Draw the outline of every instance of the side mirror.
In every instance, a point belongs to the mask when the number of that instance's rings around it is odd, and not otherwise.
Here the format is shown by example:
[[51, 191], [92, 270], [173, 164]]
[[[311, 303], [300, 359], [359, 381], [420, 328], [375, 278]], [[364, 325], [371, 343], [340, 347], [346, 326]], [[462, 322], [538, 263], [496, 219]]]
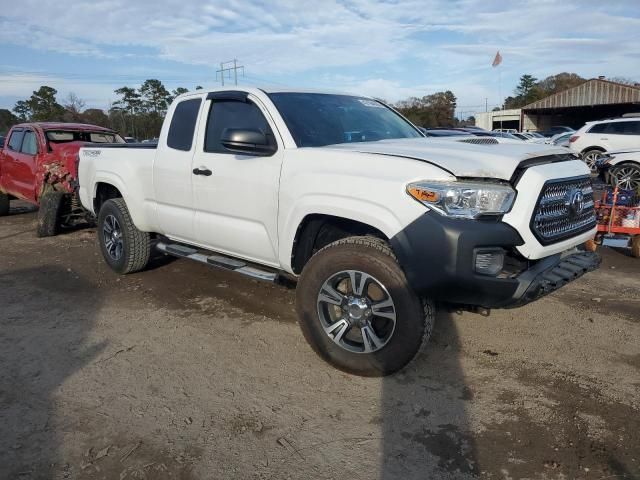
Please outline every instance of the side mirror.
[[222, 131], [221, 142], [222, 146], [231, 152], [242, 154], [268, 156], [276, 152], [277, 148], [275, 144], [269, 142], [267, 135], [258, 130], [250, 129], [236, 129], [228, 128]]

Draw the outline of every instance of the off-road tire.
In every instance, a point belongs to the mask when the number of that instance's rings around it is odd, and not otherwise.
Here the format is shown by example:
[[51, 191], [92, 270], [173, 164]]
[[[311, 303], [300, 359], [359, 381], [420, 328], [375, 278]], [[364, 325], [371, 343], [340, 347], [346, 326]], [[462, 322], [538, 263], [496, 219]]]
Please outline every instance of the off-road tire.
[[44, 193], [40, 198], [40, 203], [37, 218], [37, 226], [36, 233], [38, 237], [48, 237], [57, 235], [59, 233], [60, 219], [65, 193], [49, 190]]
[[[432, 301], [420, 299], [411, 288], [388, 243], [375, 237], [349, 237], [330, 244], [315, 254], [305, 266], [298, 282], [296, 294], [296, 307], [300, 327], [306, 340], [320, 357], [340, 370], [357, 375], [374, 377], [388, 375], [398, 371], [411, 362], [430, 338], [435, 318], [435, 309]], [[371, 275], [384, 284], [395, 304], [397, 316], [395, 329], [387, 344], [379, 350], [371, 353], [355, 353], [345, 350], [330, 339], [322, 327], [318, 312], [317, 302], [318, 294], [324, 282], [334, 274], [346, 270], [358, 270]]]
[[6, 216], [9, 214], [10, 210], [10, 201], [9, 196], [5, 194], [0, 192], [0, 217], [2, 216]]
[[[151, 249], [151, 238], [149, 233], [141, 231], [135, 226], [133, 222], [125, 202], [123, 198], [109, 199], [104, 203], [100, 209], [98, 217], [97, 228], [98, 242], [105, 261], [114, 271], [120, 274], [125, 274], [134, 273], [144, 269], [147, 265], [150, 257]], [[117, 220], [122, 230], [123, 254], [119, 260], [114, 260], [107, 251], [103, 233], [103, 227], [106, 217], [112, 214]]]

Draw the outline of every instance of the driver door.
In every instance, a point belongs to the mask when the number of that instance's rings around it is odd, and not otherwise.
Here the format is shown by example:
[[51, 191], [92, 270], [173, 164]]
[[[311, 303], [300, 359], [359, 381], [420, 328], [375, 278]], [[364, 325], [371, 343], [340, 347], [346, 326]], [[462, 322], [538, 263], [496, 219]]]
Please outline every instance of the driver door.
[[267, 119], [264, 106], [241, 91], [235, 96], [225, 91], [219, 98], [211, 93], [204, 110], [208, 112], [207, 122], [201, 122], [199, 138], [205, 138], [193, 157], [192, 170], [193, 198], [195, 214], [194, 224], [195, 236], [198, 244], [210, 249], [267, 265], [277, 266], [278, 233], [277, 228], [279, 181], [283, 154], [281, 143], [276, 152], [269, 156], [233, 153], [222, 147], [221, 138], [225, 129], [240, 129], [259, 130], [275, 143], [274, 129]]
[[9, 161], [4, 165], [5, 173], [9, 179], [7, 190], [14, 196], [34, 202], [36, 199], [36, 160], [38, 152], [38, 144], [35, 131], [29, 128], [18, 132], [14, 131], [9, 141], [9, 147], [6, 153]]

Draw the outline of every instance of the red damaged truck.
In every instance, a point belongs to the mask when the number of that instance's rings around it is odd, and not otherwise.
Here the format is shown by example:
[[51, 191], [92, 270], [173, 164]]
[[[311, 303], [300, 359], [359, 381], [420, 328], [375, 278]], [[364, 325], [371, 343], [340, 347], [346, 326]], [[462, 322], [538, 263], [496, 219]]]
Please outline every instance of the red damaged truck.
[[115, 131], [103, 127], [85, 124], [42, 122], [18, 124], [11, 128], [0, 151], [0, 216], [8, 215], [11, 199], [20, 199], [39, 206], [37, 230], [37, 235], [41, 237], [56, 235], [61, 226], [70, 227], [90, 220], [90, 215], [80, 204], [76, 195], [77, 180], [78, 150], [87, 143], [126, 143]]

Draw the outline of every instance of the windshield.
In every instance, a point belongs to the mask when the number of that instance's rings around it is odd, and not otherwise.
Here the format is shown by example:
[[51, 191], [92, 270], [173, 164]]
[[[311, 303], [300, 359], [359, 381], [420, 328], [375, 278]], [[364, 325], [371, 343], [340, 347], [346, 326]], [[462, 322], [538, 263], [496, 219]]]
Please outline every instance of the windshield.
[[344, 95], [305, 93], [273, 93], [269, 96], [282, 116], [298, 147], [316, 147], [336, 144], [406, 138], [422, 138], [421, 133], [398, 114], [378, 101], [360, 97]]
[[46, 132], [47, 139], [51, 142], [58, 143], [62, 143], [78, 141], [96, 143], [125, 143], [125, 141], [116, 133], [105, 131], [81, 131], [59, 130], [51, 130]]

